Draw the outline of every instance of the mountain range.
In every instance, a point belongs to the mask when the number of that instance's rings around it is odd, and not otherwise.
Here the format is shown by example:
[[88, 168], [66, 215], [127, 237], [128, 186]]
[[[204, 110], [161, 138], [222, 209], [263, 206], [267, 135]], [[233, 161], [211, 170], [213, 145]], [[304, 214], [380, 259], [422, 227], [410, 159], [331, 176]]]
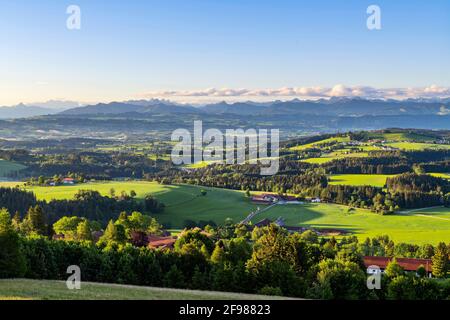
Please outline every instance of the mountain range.
[[15, 106], [9, 107], [0, 107], [0, 119], [8, 119], [21, 118], [38, 116], [54, 114], [58, 112], [58, 110], [47, 108], [36, 106], [29, 106], [21, 103]]
[[168, 101], [154, 100], [148, 101], [142, 100], [136, 101], [114, 102], [106, 104], [101, 103], [67, 110], [60, 113], [62, 115], [127, 114], [133, 113], [142, 114], [171, 114], [175, 113], [198, 114], [228, 114], [244, 116], [253, 115], [257, 116], [280, 115], [306, 115], [349, 116], [413, 115], [445, 115], [450, 114], [450, 101], [446, 100], [440, 101], [428, 100], [372, 100], [357, 98], [334, 98], [327, 100], [311, 101], [307, 100], [275, 101], [271, 103], [262, 104], [249, 101], [232, 103], [222, 102], [198, 106], [179, 104]]
[[132, 100], [120, 102], [102, 103], [78, 107], [78, 103], [65, 104], [66, 107], [55, 107], [64, 105], [55, 101], [50, 104], [52, 108], [35, 105], [27, 105], [21, 104], [11, 107], [0, 107], [0, 119], [12, 119], [47, 115], [74, 116], [119, 115], [135, 117], [158, 114], [162, 115], [179, 114], [254, 116], [296, 116], [307, 115], [341, 117], [380, 116], [425, 115], [450, 115], [450, 99], [436, 100], [417, 99], [399, 100], [372, 100], [360, 98], [330, 98], [332, 99], [308, 100], [302, 100], [296, 99], [288, 101], [276, 101], [265, 103], [261, 103], [249, 101], [232, 103], [222, 102], [197, 106], [177, 103], [166, 100]]

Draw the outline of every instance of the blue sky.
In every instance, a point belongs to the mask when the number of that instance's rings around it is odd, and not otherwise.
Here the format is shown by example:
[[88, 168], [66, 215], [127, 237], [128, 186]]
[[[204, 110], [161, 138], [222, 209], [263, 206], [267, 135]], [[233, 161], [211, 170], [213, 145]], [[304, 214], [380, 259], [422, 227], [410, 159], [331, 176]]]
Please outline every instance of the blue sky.
[[[333, 88], [337, 83], [346, 86], [366, 86], [378, 88], [404, 88], [437, 86], [441, 91], [450, 86], [450, 0], [414, 1], [347, 0], [338, 1], [190, 0], [121, 1], [109, 0], [70, 1], [52, 0], [0, 0], [0, 105], [55, 99], [66, 99], [90, 102], [118, 100], [152, 95], [158, 92], [170, 97], [171, 92], [188, 92], [183, 99], [193, 99], [189, 92], [203, 92], [207, 88], [227, 88], [248, 90], [309, 87]], [[380, 5], [382, 29], [370, 31], [366, 26], [366, 8], [372, 4]], [[81, 30], [67, 30], [66, 25], [66, 9], [71, 3], [81, 7]]]

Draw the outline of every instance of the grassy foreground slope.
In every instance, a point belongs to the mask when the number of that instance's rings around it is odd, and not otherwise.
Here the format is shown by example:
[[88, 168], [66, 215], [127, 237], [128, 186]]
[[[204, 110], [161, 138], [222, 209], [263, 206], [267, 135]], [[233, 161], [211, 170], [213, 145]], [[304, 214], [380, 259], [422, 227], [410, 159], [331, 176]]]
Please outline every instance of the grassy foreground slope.
[[45, 300], [214, 300], [260, 300], [287, 299], [282, 297], [220, 292], [175, 289], [124, 285], [106, 284], [82, 282], [80, 290], [68, 290], [64, 281], [37, 280], [19, 279], [0, 280], [0, 300], [22, 299]]

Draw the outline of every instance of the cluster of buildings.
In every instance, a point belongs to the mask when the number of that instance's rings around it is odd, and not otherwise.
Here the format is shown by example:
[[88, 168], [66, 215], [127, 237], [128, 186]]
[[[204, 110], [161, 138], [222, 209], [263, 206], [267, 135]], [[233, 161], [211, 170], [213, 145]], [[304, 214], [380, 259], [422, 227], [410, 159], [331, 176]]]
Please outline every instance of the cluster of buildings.
[[[74, 185], [78, 182], [73, 178], [68, 177], [61, 179], [61, 184], [64, 185]], [[52, 181], [48, 183], [51, 186], [55, 186], [60, 183], [53, 181]]]
[[[251, 197], [251, 201], [256, 204], [262, 204], [269, 205], [277, 203], [280, 204], [301, 204], [305, 202], [301, 201], [296, 197], [295, 196], [283, 195], [268, 193], [263, 193], [261, 194], [255, 195]], [[314, 203], [319, 203], [322, 201], [318, 198], [308, 199], [307, 201]]]
[[256, 204], [266, 204], [283, 203], [281, 202], [288, 203], [300, 203], [296, 197], [292, 196], [274, 194], [266, 193], [262, 193], [264, 194], [260, 194], [253, 196], [252, 195], [251, 201]]
[[[420, 266], [424, 268], [427, 276], [430, 277], [432, 276], [432, 260], [430, 259], [401, 258], [396, 258], [396, 262], [402, 267], [404, 271], [409, 272], [417, 272]], [[388, 257], [368, 256], [364, 256], [364, 263], [368, 274], [384, 273], [387, 266], [392, 260], [393, 258]]]

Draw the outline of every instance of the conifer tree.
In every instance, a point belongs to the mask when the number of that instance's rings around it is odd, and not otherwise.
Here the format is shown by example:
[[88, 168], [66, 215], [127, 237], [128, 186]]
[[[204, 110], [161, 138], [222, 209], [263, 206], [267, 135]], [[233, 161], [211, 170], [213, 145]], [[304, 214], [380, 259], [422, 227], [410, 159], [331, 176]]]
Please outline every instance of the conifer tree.
[[28, 235], [33, 234], [42, 235], [44, 236], [48, 234], [48, 231], [46, 222], [46, 218], [45, 214], [40, 206], [36, 205], [35, 207], [30, 207], [28, 211], [26, 216], [21, 225], [21, 229]]
[[5, 209], [1, 209], [0, 212], [0, 278], [20, 277], [24, 275], [26, 267], [25, 258], [21, 250], [20, 241], [18, 234], [13, 228], [9, 212]]
[[12, 219], [12, 226], [15, 231], [19, 231], [20, 230], [21, 218], [20, 213], [17, 211], [16, 211]]
[[83, 220], [85, 221], [80, 222], [77, 227], [76, 234], [78, 240], [85, 240], [92, 241], [92, 234], [90, 226], [88, 221], [87, 220]]
[[447, 273], [449, 264], [448, 250], [446, 245], [442, 242], [440, 242], [437, 247], [434, 255], [432, 258], [432, 272], [434, 276], [441, 278], [445, 277]]
[[225, 252], [222, 246], [218, 245], [216, 245], [211, 255], [211, 262], [218, 264], [223, 264], [226, 258], [225, 256]]

